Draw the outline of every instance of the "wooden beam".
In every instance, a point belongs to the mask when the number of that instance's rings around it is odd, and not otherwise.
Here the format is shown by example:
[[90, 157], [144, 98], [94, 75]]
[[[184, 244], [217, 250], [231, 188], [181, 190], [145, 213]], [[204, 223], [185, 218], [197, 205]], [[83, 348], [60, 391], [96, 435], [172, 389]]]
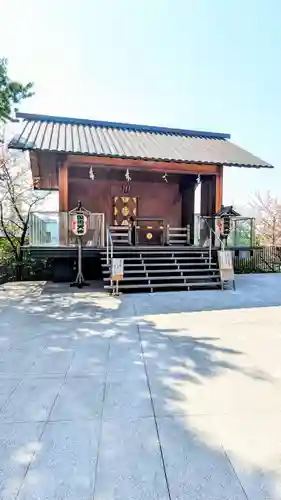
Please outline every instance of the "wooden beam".
[[72, 166], [86, 166], [105, 166], [114, 167], [122, 169], [126, 168], [140, 170], [173, 173], [183, 173], [212, 175], [216, 175], [219, 171], [220, 167], [216, 165], [202, 164], [193, 164], [178, 162], [152, 161], [150, 160], [136, 159], [104, 157], [81, 155], [68, 155], [68, 163]]
[[68, 245], [68, 217], [64, 214], [60, 212], [68, 212], [68, 165], [66, 161], [61, 161], [58, 166], [58, 174], [59, 196], [59, 235], [60, 245]]
[[68, 207], [68, 164], [65, 162], [61, 164], [60, 163], [58, 172], [59, 180], [59, 211], [62, 212], [68, 212], [69, 208]]
[[223, 201], [223, 167], [220, 167], [218, 174], [216, 176], [216, 182], [215, 193], [216, 191], [215, 198], [215, 212], [218, 212], [221, 208]]

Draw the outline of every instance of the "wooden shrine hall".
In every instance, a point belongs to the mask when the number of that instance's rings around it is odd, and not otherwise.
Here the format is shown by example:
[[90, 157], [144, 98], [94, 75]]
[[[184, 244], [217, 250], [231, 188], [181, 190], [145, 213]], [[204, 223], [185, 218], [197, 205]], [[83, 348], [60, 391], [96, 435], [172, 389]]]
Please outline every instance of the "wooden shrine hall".
[[[9, 147], [29, 152], [34, 189], [57, 191], [59, 200], [58, 237], [51, 243], [62, 249], [71, 247], [75, 242], [72, 237], [67, 216], [68, 212], [76, 206], [79, 199], [92, 216], [88, 237], [83, 243], [86, 248], [105, 248], [109, 231], [110, 241], [133, 247], [178, 246], [192, 246], [194, 242], [194, 205], [195, 191], [200, 184], [201, 194], [200, 216], [213, 216], [222, 206], [224, 169], [231, 167], [260, 168], [271, 168], [269, 164], [231, 142], [229, 134], [151, 126], [32, 114], [18, 113], [17, 117], [21, 122], [21, 132], [10, 142]], [[52, 222], [44, 223], [40, 217], [33, 215], [41, 224], [39, 233], [45, 236], [42, 241], [30, 239], [30, 245], [47, 246], [51, 239], [45, 226]]]
[[[71, 118], [18, 113], [17, 117], [22, 120], [22, 131], [11, 142], [9, 147], [29, 151], [34, 187], [38, 189], [58, 191], [60, 212], [67, 212], [76, 206], [77, 200], [81, 200], [84, 207], [92, 213], [104, 214], [105, 225], [114, 226], [123, 226], [128, 224], [132, 217], [138, 220], [142, 229], [136, 241], [151, 243], [164, 243], [165, 236], [160, 228], [184, 228], [189, 225], [190, 242], [193, 243], [194, 207], [194, 193], [199, 181], [201, 185], [201, 215], [211, 216], [219, 210], [222, 204], [223, 182], [223, 169], [232, 166], [255, 168], [272, 166], [230, 142], [230, 134], [188, 130]], [[145, 236], [142, 231], [145, 224], [150, 229]], [[59, 241], [63, 245], [67, 242]]]

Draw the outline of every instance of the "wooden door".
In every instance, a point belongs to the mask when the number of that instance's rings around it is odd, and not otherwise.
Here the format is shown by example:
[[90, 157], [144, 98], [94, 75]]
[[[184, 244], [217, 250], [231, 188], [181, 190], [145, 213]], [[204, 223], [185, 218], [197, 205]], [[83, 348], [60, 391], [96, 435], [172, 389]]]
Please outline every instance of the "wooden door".
[[137, 197], [119, 196], [121, 197], [113, 197], [113, 224], [118, 226], [123, 225], [128, 225], [131, 216], [136, 217], [137, 215]]

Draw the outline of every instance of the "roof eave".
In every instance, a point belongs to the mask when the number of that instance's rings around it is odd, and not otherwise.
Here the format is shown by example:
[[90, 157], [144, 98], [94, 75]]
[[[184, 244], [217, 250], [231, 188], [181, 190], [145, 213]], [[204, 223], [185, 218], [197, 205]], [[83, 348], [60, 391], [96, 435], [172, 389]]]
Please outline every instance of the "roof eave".
[[16, 149], [24, 151], [47, 152], [51, 153], [66, 154], [70, 154], [74, 156], [84, 156], [100, 158], [117, 158], [127, 160], [138, 160], [160, 162], [183, 164], [211, 165], [220, 166], [234, 167], [249, 168], [254, 168], [258, 169], [263, 168], [267, 168], [271, 169], [275, 166], [268, 164], [247, 164], [231, 162], [216, 162], [193, 160], [167, 159], [167, 158], [144, 157], [138, 156], [125, 156], [115, 155], [93, 154], [85, 152], [62, 151], [46, 149], [30, 147], [21, 147], [17, 144], [15, 144], [11, 141], [8, 146], [11, 149]]

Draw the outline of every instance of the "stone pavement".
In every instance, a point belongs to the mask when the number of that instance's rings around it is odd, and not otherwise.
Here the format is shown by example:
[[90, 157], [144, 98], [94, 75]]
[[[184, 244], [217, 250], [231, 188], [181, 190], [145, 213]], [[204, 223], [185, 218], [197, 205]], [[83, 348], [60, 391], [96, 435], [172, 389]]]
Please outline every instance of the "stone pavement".
[[38, 283], [8, 284], [0, 288], [0, 500], [7, 500], [202, 500], [281, 500], [281, 275], [240, 276], [237, 281], [237, 291], [181, 292], [129, 295], [112, 298], [102, 293], [89, 290], [75, 292], [66, 286]]

